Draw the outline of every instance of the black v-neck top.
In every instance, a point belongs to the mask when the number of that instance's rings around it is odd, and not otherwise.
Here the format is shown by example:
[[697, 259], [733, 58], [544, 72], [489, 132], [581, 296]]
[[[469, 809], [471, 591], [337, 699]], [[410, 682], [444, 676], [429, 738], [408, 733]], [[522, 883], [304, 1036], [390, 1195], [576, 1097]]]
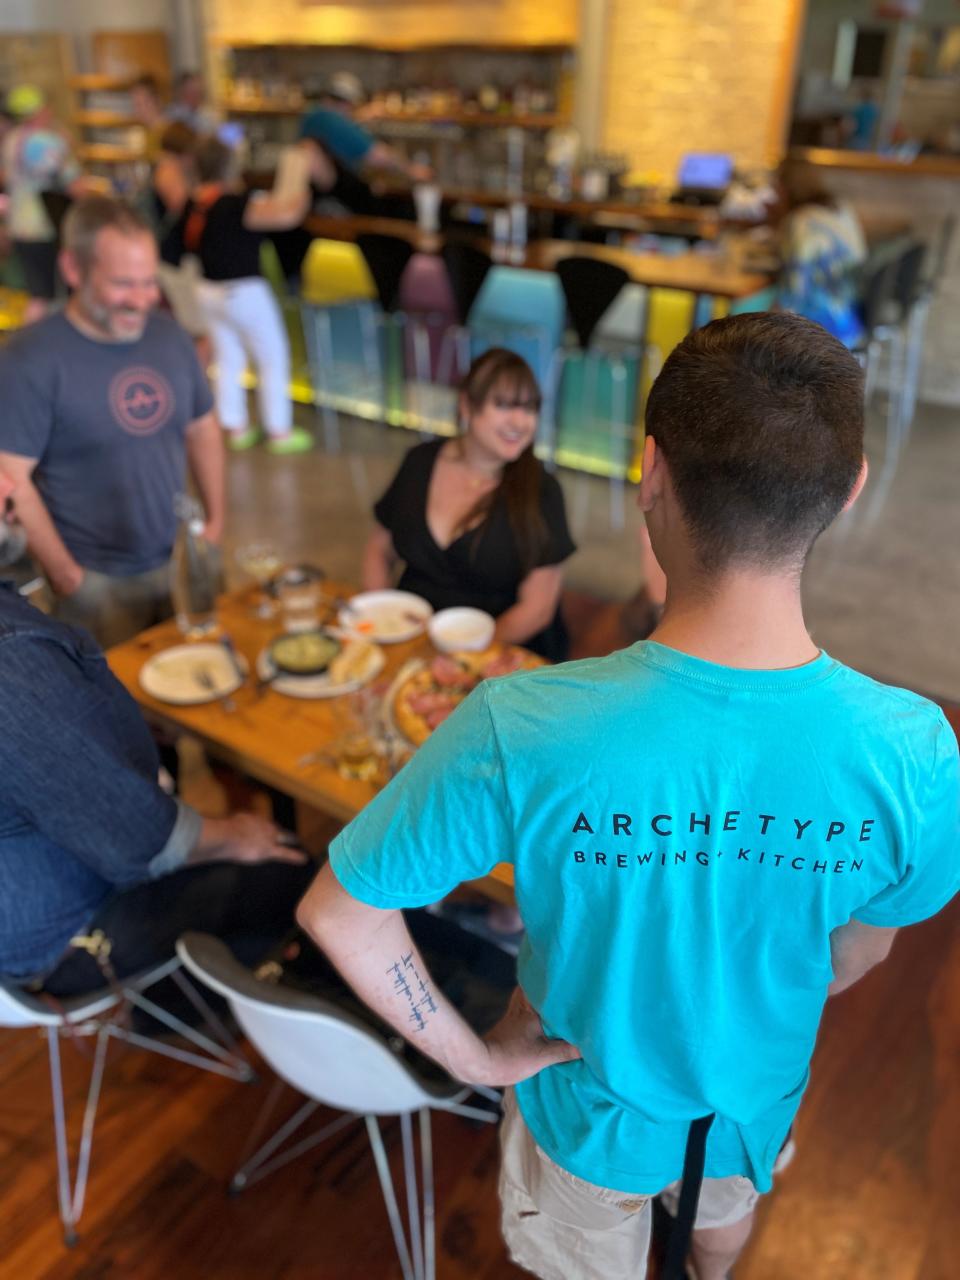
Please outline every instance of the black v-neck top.
[[[516, 603], [523, 574], [518, 548], [503, 502], [497, 501], [484, 524], [458, 537], [448, 547], [441, 547], [434, 539], [427, 522], [427, 496], [433, 469], [444, 440], [416, 445], [406, 454], [390, 486], [373, 508], [377, 520], [391, 535], [396, 553], [406, 566], [398, 586], [426, 598], [435, 609], [459, 606], [477, 607], [497, 617]], [[562, 563], [577, 549], [568, 531], [562, 490], [556, 478], [540, 467], [540, 502], [546, 533], [534, 568]], [[568, 636], [559, 610], [548, 627], [525, 643], [527, 647], [552, 661], [562, 661], [567, 656]]]

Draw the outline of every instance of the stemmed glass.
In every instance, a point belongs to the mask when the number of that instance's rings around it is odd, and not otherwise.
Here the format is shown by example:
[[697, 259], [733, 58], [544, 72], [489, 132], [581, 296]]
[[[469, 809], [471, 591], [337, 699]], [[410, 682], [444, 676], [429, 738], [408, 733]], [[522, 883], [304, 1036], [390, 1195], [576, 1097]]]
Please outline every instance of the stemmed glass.
[[275, 614], [275, 608], [266, 591], [267, 585], [280, 569], [283, 562], [279, 552], [272, 542], [261, 540], [241, 545], [235, 552], [235, 559], [240, 569], [256, 580], [260, 588], [260, 599], [253, 615], [262, 620], [272, 619]]

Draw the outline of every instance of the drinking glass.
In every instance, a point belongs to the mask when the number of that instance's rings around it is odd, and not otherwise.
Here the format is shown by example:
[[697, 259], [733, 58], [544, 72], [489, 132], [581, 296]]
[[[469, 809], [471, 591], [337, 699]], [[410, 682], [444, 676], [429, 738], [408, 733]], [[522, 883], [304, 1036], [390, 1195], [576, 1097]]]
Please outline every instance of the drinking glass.
[[241, 545], [235, 552], [236, 562], [241, 569], [255, 580], [260, 588], [260, 599], [253, 615], [263, 620], [272, 619], [275, 609], [266, 591], [266, 586], [282, 566], [282, 559], [276, 547], [268, 541], [257, 541]]
[[321, 593], [318, 575], [305, 568], [288, 568], [276, 579], [276, 591], [280, 604], [285, 630], [291, 632], [312, 630], [318, 626], [319, 620], [318, 615]]

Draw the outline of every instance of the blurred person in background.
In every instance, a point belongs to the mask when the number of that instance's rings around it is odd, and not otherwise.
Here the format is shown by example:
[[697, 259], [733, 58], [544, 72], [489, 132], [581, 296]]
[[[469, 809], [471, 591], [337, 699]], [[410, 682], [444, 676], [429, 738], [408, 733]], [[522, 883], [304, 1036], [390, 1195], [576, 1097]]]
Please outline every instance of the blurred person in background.
[[186, 70], [179, 73], [174, 83], [172, 100], [164, 112], [167, 120], [184, 124], [199, 135], [213, 134], [219, 122], [217, 114], [207, 103], [204, 83], [200, 74], [193, 70]]
[[305, 146], [322, 148], [336, 163], [353, 173], [373, 171], [398, 174], [412, 182], [427, 181], [433, 176], [430, 167], [408, 161], [397, 149], [377, 139], [357, 121], [356, 114], [367, 96], [358, 77], [348, 72], [338, 72], [332, 76], [321, 98], [321, 105], [304, 116], [300, 126], [300, 136]]
[[780, 181], [783, 196], [780, 235], [781, 268], [776, 306], [816, 321], [847, 346], [853, 348], [863, 340], [864, 332], [860, 305], [859, 270], [867, 258], [866, 240], [859, 218], [851, 204], [836, 199], [824, 189], [820, 176], [808, 165], [788, 159], [781, 166]]
[[52, 108], [41, 90], [31, 85], [19, 85], [8, 94], [7, 107], [15, 123], [3, 139], [1, 164], [9, 200], [7, 226], [30, 298], [25, 317], [26, 323], [31, 323], [44, 315], [58, 292], [57, 261], [57, 230], [44, 203], [44, 192], [73, 198], [83, 194], [91, 185], [83, 176], [67, 134], [57, 123]]
[[[291, 360], [288, 335], [279, 302], [261, 272], [260, 251], [263, 238], [272, 231], [298, 226], [306, 214], [310, 194], [305, 189], [291, 195], [243, 190], [236, 153], [215, 137], [201, 141], [194, 155], [197, 183], [185, 212], [182, 231], [184, 250], [199, 257], [204, 278], [197, 283], [197, 295], [206, 330], [210, 337], [217, 366], [217, 410], [231, 449], [243, 450], [257, 443], [265, 431], [268, 451], [284, 454], [302, 453], [312, 448], [312, 433], [294, 426], [290, 389]], [[241, 385], [249, 357], [255, 368], [261, 425], [249, 426], [246, 389]]]
[[224, 520], [224, 454], [211, 394], [189, 339], [170, 316], [154, 312], [158, 298], [156, 242], [149, 226], [136, 210], [120, 201], [96, 195], [75, 203], [65, 218], [60, 266], [72, 293], [64, 310], [14, 335], [0, 351], [0, 469], [13, 481], [12, 506], [26, 533], [30, 551], [49, 581], [59, 618], [88, 629], [107, 648], [171, 616], [169, 564], [176, 532], [174, 496], [186, 488], [188, 466], [206, 513], [205, 539], [219, 544]]
[[160, 86], [156, 77], [149, 73], [141, 76], [134, 83], [131, 90], [131, 100], [134, 118], [144, 132], [143, 152], [145, 160], [152, 166], [156, 163], [161, 151], [161, 138], [168, 123], [161, 100]]
[[185, 254], [183, 242], [184, 216], [191, 193], [197, 182], [195, 152], [200, 140], [195, 132], [186, 123], [174, 122], [165, 127], [160, 140], [160, 153], [151, 171], [149, 189], [143, 194], [145, 211], [157, 237], [159, 249], [158, 277], [165, 301], [179, 324], [194, 340], [201, 366], [206, 368], [210, 361], [211, 347], [197, 293], [200, 270], [197, 257]]

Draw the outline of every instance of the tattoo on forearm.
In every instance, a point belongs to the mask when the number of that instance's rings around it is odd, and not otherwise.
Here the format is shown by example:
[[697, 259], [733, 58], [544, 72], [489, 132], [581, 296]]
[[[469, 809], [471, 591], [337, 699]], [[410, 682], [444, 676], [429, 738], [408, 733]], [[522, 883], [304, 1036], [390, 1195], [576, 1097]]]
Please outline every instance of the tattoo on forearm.
[[437, 1006], [427, 983], [421, 976], [414, 962], [412, 952], [404, 955], [385, 971], [393, 978], [393, 987], [394, 995], [404, 1000], [409, 1008], [408, 1020], [412, 1023], [415, 1032], [420, 1033], [426, 1028], [428, 1016], [437, 1013]]

